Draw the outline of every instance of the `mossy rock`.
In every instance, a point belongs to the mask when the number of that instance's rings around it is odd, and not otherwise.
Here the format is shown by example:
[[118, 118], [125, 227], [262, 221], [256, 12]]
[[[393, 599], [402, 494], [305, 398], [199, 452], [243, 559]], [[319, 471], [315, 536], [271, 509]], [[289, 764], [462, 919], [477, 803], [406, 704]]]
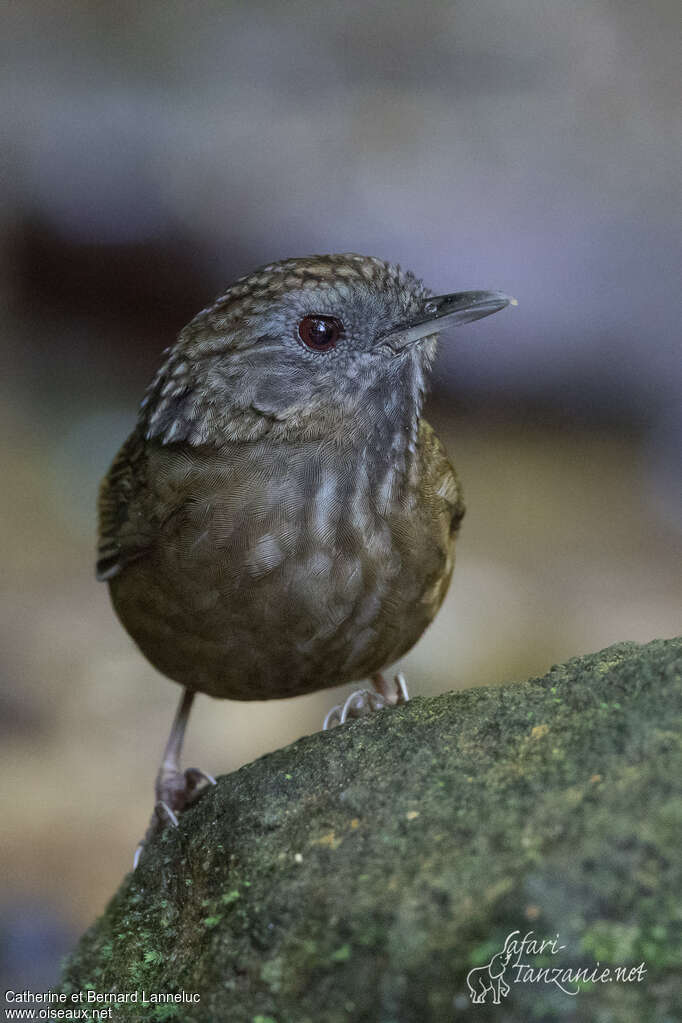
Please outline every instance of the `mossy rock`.
[[[682, 639], [639, 644], [624, 643], [556, 667], [540, 679], [422, 699], [304, 739], [220, 779], [216, 787], [147, 850], [137, 871], [128, 875], [104, 914], [84, 936], [65, 969], [61, 991], [199, 993], [200, 1003], [122, 1004], [113, 1009], [114, 1020], [181, 1020], [186, 1023], [314, 1023], [478, 1020], [673, 1023], [682, 1007], [682, 841]], [[557, 941], [556, 951], [513, 957], [504, 975], [509, 989], [495, 1007], [490, 989], [483, 1004], [472, 1005], [466, 979], [472, 967], [487, 964], [514, 931]], [[516, 962], [553, 969], [643, 968], [629, 979], [581, 984], [578, 994], [568, 994], [548, 980], [522, 982]]]

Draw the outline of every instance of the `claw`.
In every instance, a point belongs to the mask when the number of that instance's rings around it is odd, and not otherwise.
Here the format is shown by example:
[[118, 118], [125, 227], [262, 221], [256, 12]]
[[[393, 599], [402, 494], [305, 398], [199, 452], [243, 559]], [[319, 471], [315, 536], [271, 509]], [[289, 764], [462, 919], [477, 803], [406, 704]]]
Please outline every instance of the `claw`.
[[[215, 786], [217, 783], [215, 778], [210, 774], [198, 768], [189, 768], [184, 771], [184, 776], [186, 781], [187, 805], [189, 805], [202, 794], [206, 787]], [[205, 781], [206, 785], [200, 783]]]
[[343, 706], [339, 704], [332, 707], [326, 715], [323, 721], [323, 730], [328, 730], [340, 723], [340, 713]]
[[178, 817], [168, 804], [164, 800], [159, 800], [155, 805], [154, 812], [158, 817], [160, 822], [162, 821], [161, 810], [165, 813], [172, 826], [177, 828], [179, 825]]
[[377, 692], [370, 690], [357, 690], [348, 697], [343, 706], [341, 711], [340, 720], [341, 724], [345, 723], [349, 718], [359, 717], [378, 709], [383, 709], [386, 705], [384, 698]]
[[377, 673], [372, 680], [375, 687], [385, 700], [387, 706], [396, 706], [401, 705], [409, 701], [409, 697], [406, 680], [403, 673], [399, 671], [390, 682], [381, 673]]
[[400, 705], [409, 701], [409, 696], [406, 679], [403, 673], [399, 671], [396, 675], [394, 680], [399, 690], [397, 704]]
[[402, 672], [396, 675], [392, 685], [379, 673], [372, 678], [374, 690], [357, 690], [350, 694], [344, 703], [332, 707], [325, 717], [323, 723], [323, 730], [329, 730], [337, 725], [345, 723], [348, 719], [360, 717], [377, 710], [406, 703], [409, 699], [405, 677]]
[[165, 800], [158, 800], [155, 804], [150, 823], [144, 838], [138, 844], [135, 851], [133, 861], [133, 870], [137, 869], [140, 860], [143, 852], [150, 838], [159, 831], [163, 829], [164, 824], [177, 828], [179, 824], [178, 816]]
[[[145, 838], [139, 843], [135, 851], [133, 861], [133, 871], [137, 868], [144, 849], [149, 840], [166, 826], [179, 827], [179, 819], [178, 814], [199, 799], [207, 788], [217, 784], [216, 779], [208, 773], [196, 768], [189, 768], [184, 772], [185, 788], [181, 789], [177, 783], [168, 785], [167, 790], [169, 802], [164, 799], [157, 800]], [[202, 781], [207, 783], [202, 785]]]

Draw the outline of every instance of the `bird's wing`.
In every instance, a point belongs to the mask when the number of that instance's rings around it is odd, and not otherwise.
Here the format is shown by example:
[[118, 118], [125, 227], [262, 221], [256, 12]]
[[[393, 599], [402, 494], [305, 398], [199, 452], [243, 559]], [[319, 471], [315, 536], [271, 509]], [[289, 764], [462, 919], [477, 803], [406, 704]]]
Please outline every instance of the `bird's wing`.
[[452, 539], [456, 536], [465, 513], [465, 507], [461, 484], [448, 458], [446, 451], [434, 430], [424, 418], [419, 421], [418, 443], [424, 468], [424, 485], [429, 489], [431, 496], [440, 500], [444, 514], [447, 518], [449, 525], [449, 532]]
[[96, 574], [98, 580], [106, 581], [118, 575], [127, 564], [143, 556], [150, 549], [156, 532], [154, 518], [144, 513], [144, 495], [146, 491], [147, 460], [143, 438], [140, 432], [135, 430], [119, 451], [100, 487], [98, 502], [98, 517], [99, 521]]

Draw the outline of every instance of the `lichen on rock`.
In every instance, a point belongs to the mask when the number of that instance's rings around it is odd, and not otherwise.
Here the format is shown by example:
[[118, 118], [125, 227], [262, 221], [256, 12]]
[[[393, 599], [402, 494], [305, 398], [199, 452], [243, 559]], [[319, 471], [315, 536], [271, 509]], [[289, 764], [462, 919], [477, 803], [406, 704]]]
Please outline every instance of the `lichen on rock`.
[[[682, 1002], [682, 854], [682, 639], [624, 644], [554, 667], [544, 678], [422, 699], [300, 740], [225, 777], [147, 850], [137, 871], [128, 875], [104, 914], [84, 936], [65, 968], [61, 991], [197, 992], [200, 1003], [122, 1004], [113, 1008], [116, 1021], [181, 1019], [184, 1023], [334, 1023], [365, 1020], [381, 1023], [476, 1020], [672, 1021]], [[503, 1005], [472, 1005], [466, 976], [473, 967], [487, 964], [512, 932], [559, 939], [562, 951], [528, 959], [535, 967], [645, 967], [638, 980], [586, 983], [575, 996], [549, 981], [522, 981], [508, 968]]]

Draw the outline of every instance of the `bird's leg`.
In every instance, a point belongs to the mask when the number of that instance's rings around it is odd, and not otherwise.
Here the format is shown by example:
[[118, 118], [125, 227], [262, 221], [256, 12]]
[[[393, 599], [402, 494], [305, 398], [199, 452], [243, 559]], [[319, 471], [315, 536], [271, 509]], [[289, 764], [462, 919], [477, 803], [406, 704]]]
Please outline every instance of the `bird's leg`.
[[203, 790], [202, 781], [215, 785], [215, 778], [195, 768], [190, 768], [182, 772], [180, 765], [180, 758], [186, 729], [195, 694], [195, 690], [185, 689], [174, 719], [157, 776], [155, 785], [156, 805], [161, 805], [166, 816], [172, 823], [177, 824], [175, 816], [196, 800]]
[[405, 676], [402, 672], [395, 675], [393, 679], [387, 680], [380, 672], [372, 676], [372, 683], [374, 687], [384, 700], [386, 706], [396, 706], [408, 702], [409, 698]]
[[169, 824], [174, 827], [178, 827], [178, 819], [177, 815], [198, 799], [207, 786], [217, 784], [211, 775], [196, 768], [181, 770], [180, 759], [186, 729], [195, 694], [194, 690], [184, 689], [172, 726], [155, 783], [155, 791], [156, 801], [151, 821], [144, 839], [137, 847], [133, 867], [137, 866], [143, 847], [155, 833]]
[[326, 716], [323, 723], [323, 730], [328, 730], [337, 725], [345, 723], [348, 719], [360, 717], [377, 710], [402, 704], [410, 700], [404, 675], [399, 672], [391, 681], [387, 680], [380, 672], [371, 677], [374, 690], [358, 690], [353, 692], [344, 703], [333, 707]]

